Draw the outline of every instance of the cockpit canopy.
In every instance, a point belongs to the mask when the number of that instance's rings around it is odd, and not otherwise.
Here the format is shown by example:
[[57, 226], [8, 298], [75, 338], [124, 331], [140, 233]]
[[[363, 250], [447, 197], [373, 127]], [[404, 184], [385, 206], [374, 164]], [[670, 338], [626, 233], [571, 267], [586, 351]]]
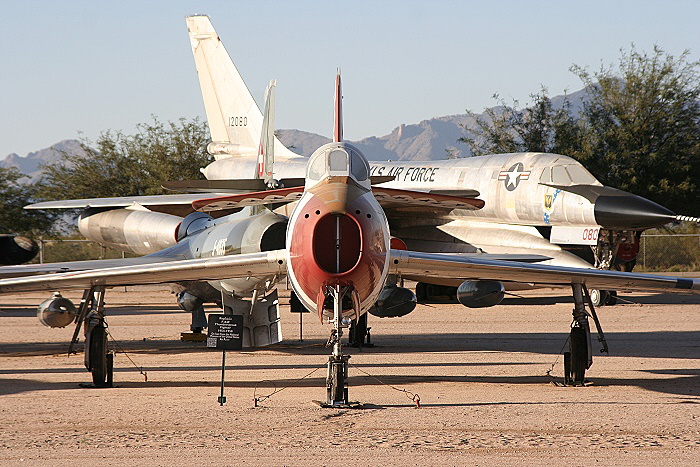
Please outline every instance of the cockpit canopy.
[[576, 162], [571, 164], [557, 165], [550, 167], [545, 167], [540, 179], [540, 183], [544, 184], [562, 186], [585, 185], [601, 185], [601, 183], [581, 165]]
[[353, 179], [361, 185], [368, 188], [370, 187], [369, 176], [369, 165], [366, 159], [358, 149], [347, 143], [342, 142], [340, 143], [331, 143], [323, 146], [314, 152], [311, 157], [307, 166], [306, 183], [307, 188], [314, 185], [325, 178], [337, 176], [344, 177], [349, 177]]

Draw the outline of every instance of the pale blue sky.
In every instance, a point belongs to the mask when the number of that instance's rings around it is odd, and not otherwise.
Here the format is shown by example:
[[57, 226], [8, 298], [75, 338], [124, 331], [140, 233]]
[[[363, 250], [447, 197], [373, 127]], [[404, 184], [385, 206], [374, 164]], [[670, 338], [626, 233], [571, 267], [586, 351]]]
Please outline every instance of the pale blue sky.
[[164, 120], [205, 115], [183, 17], [200, 12], [209, 16], [257, 101], [261, 101], [267, 81], [277, 78], [276, 128], [294, 128], [330, 135], [332, 124], [332, 89], [336, 67], [343, 68], [345, 137], [352, 139], [384, 135], [400, 123], [416, 123], [426, 118], [481, 110], [493, 104], [493, 93], [524, 102], [544, 84], [553, 95], [580, 89], [580, 81], [567, 70], [574, 63], [593, 67], [617, 62], [620, 48], [635, 43], [639, 50], [650, 51], [654, 42], [676, 55], [689, 48], [692, 60], [700, 59], [700, 2], [694, 1], [425, 1], [185, 1], [0, 1], [0, 159], [13, 151], [23, 155], [63, 139], [78, 137], [79, 132], [92, 139], [107, 128], [132, 132], [136, 123], [148, 121], [153, 114]]

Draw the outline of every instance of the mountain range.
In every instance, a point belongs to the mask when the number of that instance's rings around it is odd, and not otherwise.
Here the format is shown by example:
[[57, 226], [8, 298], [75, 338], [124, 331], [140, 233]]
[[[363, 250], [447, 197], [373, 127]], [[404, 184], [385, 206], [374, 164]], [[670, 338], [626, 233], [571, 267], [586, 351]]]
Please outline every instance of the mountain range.
[[[371, 160], [438, 160], [447, 158], [449, 150], [451, 157], [468, 157], [472, 155], [467, 144], [457, 142], [459, 138], [465, 136], [466, 130], [474, 128], [476, 118], [480, 115], [459, 114], [428, 119], [415, 124], [401, 124], [386, 136], [373, 136], [357, 141], [349, 141], [355, 145]], [[14, 166], [33, 181], [40, 177], [40, 165], [55, 162], [64, 152], [75, 153], [84, 153], [78, 140], [69, 139], [58, 142], [50, 147], [29, 153], [25, 158], [13, 153], [0, 160], [0, 167]], [[283, 129], [276, 132], [280, 141], [295, 152], [307, 156], [323, 144], [330, 142], [329, 138], [313, 133], [291, 129]], [[581, 109], [586, 90], [581, 90], [567, 96], [571, 104], [571, 110], [574, 115]], [[558, 109], [564, 102], [564, 96], [552, 97], [552, 105]]]

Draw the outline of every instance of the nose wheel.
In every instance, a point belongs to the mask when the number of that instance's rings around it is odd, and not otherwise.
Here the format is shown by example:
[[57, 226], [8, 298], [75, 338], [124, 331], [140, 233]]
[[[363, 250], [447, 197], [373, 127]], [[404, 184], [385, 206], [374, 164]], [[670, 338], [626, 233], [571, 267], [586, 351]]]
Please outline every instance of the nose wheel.
[[327, 397], [326, 404], [322, 404], [323, 407], [348, 407], [349, 405], [347, 380], [348, 376], [348, 363], [350, 356], [343, 354], [342, 347], [342, 342], [343, 328], [347, 327], [342, 320], [342, 301], [344, 296], [351, 291], [351, 287], [343, 287], [339, 285], [326, 288], [326, 293], [332, 297], [334, 313], [333, 322], [333, 328], [326, 347], [332, 347], [333, 351], [329, 358], [327, 366]]

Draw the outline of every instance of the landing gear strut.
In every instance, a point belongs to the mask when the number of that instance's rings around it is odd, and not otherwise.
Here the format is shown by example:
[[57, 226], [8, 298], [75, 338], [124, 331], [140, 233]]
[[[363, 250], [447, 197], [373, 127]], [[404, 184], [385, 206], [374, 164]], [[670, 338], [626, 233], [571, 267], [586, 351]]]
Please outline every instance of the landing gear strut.
[[[598, 335], [598, 339], [602, 346], [601, 352], [608, 353], [608, 347], [589, 292], [584, 284], [572, 284], [572, 288], [574, 301], [573, 320], [569, 341], [569, 351], [565, 356], [565, 384], [570, 384], [576, 386], [581, 386], [585, 384], [585, 372], [592, 364], [591, 336], [588, 316], [592, 317], [595, 323]], [[586, 308], [586, 306], [590, 311], [590, 315]]]
[[327, 407], [343, 407], [349, 405], [347, 381], [348, 373], [348, 365], [349, 355], [344, 355], [342, 351], [342, 340], [343, 328], [347, 327], [342, 321], [342, 300], [345, 295], [351, 291], [351, 287], [342, 287], [338, 285], [327, 287], [327, 291], [333, 299], [334, 314], [333, 321], [333, 328], [326, 347], [333, 347], [332, 353], [329, 357], [327, 369]]
[[85, 323], [85, 343], [84, 360], [86, 368], [91, 373], [94, 387], [111, 387], [113, 378], [113, 355], [108, 351], [107, 332], [104, 317], [104, 302], [105, 288], [101, 286], [96, 286], [84, 291], [78, 315], [76, 319], [76, 328], [69, 349], [69, 354], [74, 352], [74, 347], [77, 342], [81, 326]]

